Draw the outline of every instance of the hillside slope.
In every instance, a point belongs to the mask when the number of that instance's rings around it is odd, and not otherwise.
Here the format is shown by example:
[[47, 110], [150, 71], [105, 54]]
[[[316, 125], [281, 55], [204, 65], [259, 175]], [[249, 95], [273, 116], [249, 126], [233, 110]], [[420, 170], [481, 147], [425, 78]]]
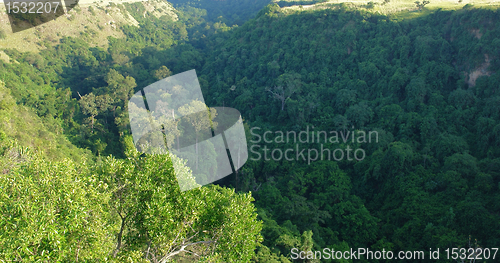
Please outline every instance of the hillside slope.
[[[139, 26], [138, 21], [132, 17], [123, 5], [135, 2], [140, 2], [144, 9], [144, 18], [147, 14], [159, 17], [164, 15], [174, 20], [178, 20], [176, 12], [169, 2], [158, 0], [153, 0], [149, 1], [129, 1], [123, 2], [83, 1], [76, 7], [69, 12], [56, 19], [41, 25], [14, 34], [11, 29], [8, 17], [3, 4], [0, 4], [0, 49], [15, 49], [22, 52], [29, 51], [38, 51], [46, 48], [47, 45], [56, 45], [63, 37], [80, 37], [86, 41], [90, 46], [106, 48], [108, 45], [108, 37], [121, 38], [125, 36], [120, 28], [125, 25]], [[0, 58], [6, 58], [4, 53], [0, 53]]]
[[[138, 90], [170, 75], [196, 69], [208, 106], [232, 106], [242, 112], [248, 137], [249, 159], [242, 170], [215, 183], [246, 193], [251, 192], [263, 227], [263, 243], [252, 260], [288, 262], [293, 247], [310, 250], [328, 247], [340, 250], [365, 247], [371, 250], [423, 250], [470, 246], [469, 238], [482, 247], [497, 247], [500, 241], [500, 82], [500, 16], [498, 10], [477, 9], [467, 5], [455, 11], [422, 11], [401, 21], [394, 15], [384, 16], [359, 5], [335, 4], [327, 8], [280, 8], [276, 5], [266, 6], [255, 18], [240, 26], [228, 27], [220, 17], [207, 19], [207, 11], [185, 5], [172, 15], [163, 15], [165, 10], [153, 7], [150, 2], [107, 6], [103, 11], [127, 13], [140, 25], [125, 23], [110, 30], [124, 35], [109, 39], [103, 47], [93, 42], [91, 32], [59, 39], [34, 52], [20, 52], [16, 49], [6, 49], [3, 56], [9, 63], [0, 62], [0, 77], [7, 88], [0, 90], [1, 137], [17, 138], [27, 145], [43, 148], [52, 153], [66, 143], [57, 137], [61, 130], [79, 148], [88, 148], [94, 155], [110, 160], [105, 166], [92, 168], [118, 189], [129, 188], [113, 192], [115, 205], [113, 226], [126, 222], [129, 246], [122, 247], [124, 257], [149, 258], [148, 236], [135, 230], [149, 231], [153, 224], [161, 241], [170, 242], [161, 233], [167, 233], [164, 222], [186, 222], [166, 219], [170, 210], [160, 205], [169, 194], [164, 194], [163, 168], [161, 157], [145, 158], [134, 151], [127, 113], [127, 100]], [[252, 222], [238, 228], [237, 234], [252, 226], [251, 245], [234, 249], [229, 239], [220, 247], [250, 257], [259, 241], [260, 222], [255, 221], [251, 212]], [[352, 149], [364, 158], [318, 157], [323, 148], [333, 151]], [[234, 222], [235, 209], [207, 221]], [[303, 142], [300, 134], [313, 135], [317, 138], [323, 132], [340, 136]], [[363, 132], [376, 132], [374, 143], [353, 136]], [[279, 132], [299, 133], [298, 141], [279, 138]], [[137, 177], [139, 159], [145, 161], [149, 172]], [[127, 206], [133, 219], [128, 221], [120, 214], [121, 204]], [[156, 203], [145, 205], [133, 194], [122, 199], [129, 192]], [[156, 213], [166, 216], [154, 222], [143, 221]], [[74, 152], [70, 144], [60, 155], [69, 156]], [[117, 230], [106, 232], [116, 245]], [[245, 194], [244, 206], [252, 209], [250, 196]], [[284, 151], [297, 148], [291, 161]], [[177, 185], [170, 173], [168, 188]], [[190, 225], [177, 224], [188, 231]], [[216, 3], [217, 8], [232, 6]], [[221, 8], [223, 15], [232, 10]], [[251, 240], [242, 234], [240, 240]]]
[[69, 142], [64, 133], [60, 123], [56, 120], [47, 118], [43, 120], [31, 109], [21, 105], [17, 105], [9, 89], [5, 88], [4, 83], [0, 80], [0, 140], [16, 140], [20, 147], [24, 148], [28, 147], [37, 152], [40, 156], [44, 156], [48, 160], [60, 160], [64, 158], [69, 158], [75, 161], [82, 161], [86, 158], [91, 160], [92, 156], [90, 151], [78, 148]]
[[[500, 235], [500, 193], [500, 91], [500, 14], [498, 10], [466, 9], [455, 11], [438, 11], [427, 16], [398, 22], [382, 15], [344, 8], [291, 12], [269, 5], [253, 20], [225, 35], [208, 58], [200, 77], [208, 105], [224, 105], [234, 107], [241, 111], [250, 128], [249, 161], [231, 184], [245, 191], [254, 191], [260, 212], [266, 223], [264, 230], [265, 244], [281, 254], [288, 255], [294, 243], [292, 236], [300, 240], [300, 235], [311, 229], [317, 247], [335, 245], [342, 247], [345, 241], [349, 247], [391, 247], [395, 250], [464, 246], [469, 235], [479, 240], [483, 246], [498, 244]], [[319, 137], [318, 132], [342, 131], [348, 133], [377, 131], [379, 136], [376, 142], [353, 141], [315, 140], [302, 143], [280, 139], [279, 133], [309, 131]], [[322, 149], [348, 149], [366, 152], [366, 158], [356, 161], [315, 156]], [[293, 149], [293, 161], [278, 157], [288, 149]], [[303, 160], [296, 149], [305, 149]], [[308, 150], [315, 160], [308, 160]]]

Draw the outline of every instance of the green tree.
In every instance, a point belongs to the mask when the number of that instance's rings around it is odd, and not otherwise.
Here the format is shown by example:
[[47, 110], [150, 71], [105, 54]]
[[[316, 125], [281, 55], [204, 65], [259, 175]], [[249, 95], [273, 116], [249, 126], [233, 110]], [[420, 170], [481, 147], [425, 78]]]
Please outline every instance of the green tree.
[[[212, 121], [217, 116], [217, 112], [215, 108], [209, 108], [202, 102], [198, 100], [193, 100], [195, 101], [191, 101], [189, 105], [185, 105], [179, 108], [179, 113], [183, 115], [192, 126], [195, 130], [196, 144], [196, 155], [198, 159], [198, 140], [201, 132], [207, 133], [211, 134], [211, 128], [216, 129], [217, 123]], [[198, 170], [198, 160], [196, 163]]]
[[183, 258], [191, 261], [201, 259], [218, 262], [230, 262], [247, 261], [253, 257], [255, 248], [262, 240], [260, 234], [262, 226], [256, 219], [255, 209], [251, 203], [253, 199], [250, 194], [236, 194], [234, 190], [213, 186], [198, 188], [181, 192], [178, 184], [181, 180], [196, 184], [188, 168], [174, 171], [173, 162], [181, 164], [182, 160], [161, 155], [149, 155], [139, 158], [139, 153], [130, 148], [128, 159], [120, 161], [109, 156], [99, 168], [99, 173], [109, 186], [113, 194], [110, 204], [121, 226], [117, 234], [117, 240], [114, 255], [121, 260], [140, 257], [153, 262], [166, 262], [170, 260]]
[[115, 70], [111, 68], [105, 79], [108, 85], [106, 88], [101, 89], [102, 95], [106, 94], [113, 97], [113, 102], [117, 102], [121, 105], [125, 104], [126, 101], [132, 96], [134, 89], [137, 85], [135, 79], [130, 76], [125, 77]]
[[167, 67], [163, 65], [158, 70], [154, 71], [154, 74], [153, 74], [156, 79], [159, 80], [163, 79], [172, 75], [172, 72]]
[[419, 10], [420, 12], [424, 6], [430, 3], [429, 1], [425, 0], [423, 2], [417, 1], [414, 2], [418, 8]]
[[356, 102], [357, 94], [358, 93], [354, 90], [346, 89], [342, 89], [337, 92], [335, 100], [335, 104], [336, 110], [342, 113], [343, 114], [348, 107], [352, 105]]
[[283, 112], [286, 101], [295, 93], [299, 93], [302, 83], [300, 80], [301, 77], [300, 74], [291, 72], [293, 73], [287, 73], [283, 74], [278, 77], [278, 86], [275, 86], [273, 89], [267, 88], [265, 90], [271, 93], [272, 98], [279, 100], [281, 103], [281, 110]]
[[95, 117], [109, 109], [111, 105], [111, 97], [108, 95], [102, 95], [96, 96], [92, 93], [82, 96], [80, 94], [80, 101], [79, 101], [83, 114], [90, 115], [91, 120], [92, 134], [94, 130]]
[[106, 191], [106, 185], [100, 181], [98, 176], [91, 173], [88, 164], [84, 162], [77, 164], [69, 160], [57, 162], [47, 162], [38, 156], [24, 153], [24, 163], [6, 173], [0, 173], [0, 186], [2, 190], [0, 194], [0, 225], [2, 229], [0, 233], [0, 258], [9, 261], [83, 262], [90, 261], [106, 261], [112, 248], [114, 238], [112, 234], [116, 226], [108, 221], [108, 207], [107, 202], [110, 197], [110, 193]]
[[372, 110], [367, 104], [366, 102], [362, 102], [355, 105], [349, 107], [346, 111], [346, 117], [354, 124], [356, 128], [360, 128], [365, 127], [365, 124], [368, 124], [371, 120], [374, 114]]
[[390, 144], [386, 152], [382, 163], [384, 167], [386, 172], [392, 175], [395, 175], [402, 172], [408, 171], [412, 163], [414, 157], [414, 153], [412, 147], [408, 144], [401, 142], [397, 141]]

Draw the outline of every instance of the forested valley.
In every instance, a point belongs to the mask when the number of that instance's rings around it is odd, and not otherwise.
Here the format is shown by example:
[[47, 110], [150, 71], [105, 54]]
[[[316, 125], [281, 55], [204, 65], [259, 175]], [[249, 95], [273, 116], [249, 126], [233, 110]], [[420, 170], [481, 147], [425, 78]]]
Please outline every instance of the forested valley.
[[[61, 38], [56, 44], [47, 44], [38, 52], [21, 52], [15, 49], [3, 49], [11, 61], [0, 61], [0, 261], [29, 262], [389, 262], [382, 259], [292, 259], [291, 248], [312, 252], [326, 247], [341, 251], [360, 248], [382, 251], [425, 251], [426, 258], [418, 262], [448, 262], [444, 248], [498, 248], [500, 244], [500, 12], [492, 8], [476, 8], [470, 5], [455, 11], [438, 10], [416, 18], [402, 19], [340, 4], [321, 10], [287, 9], [268, 1], [247, 1], [221, 2], [172, 0], [177, 18], [150, 15], [142, 3], [123, 3], [117, 7], [130, 14], [140, 25], [122, 25], [123, 38], [108, 37], [108, 48], [92, 46], [85, 40], [87, 36]], [[137, 152], [131, 133], [127, 103], [135, 92], [161, 79], [195, 68], [208, 107], [233, 107], [241, 112], [248, 142], [249, 160], [240, 170], [214, 183], [184, 192], [180, 191], [172, 167], [182, 159]], [[323, 148], [358, 149], [364, 158], [317, 158]], [[300, 144], [306, 158], [299, 157], [297, 141], [279, 140], [278, 135], [287, 131], [318, 138]], [[294, 148], [293, 160], [272, 157], [274, 152], [282, 152]], [[321, 137], [321, 131], [340, 133], [335, 141]], [[440, 259], [429, 259], [429, 248], [442, 250]], [[377, 133], [376, 142], [353, 135]], [[315, 149], [315, 159], [311, 161], [308, 149]], [[181, 176], [191, 178], [188, 168]]]

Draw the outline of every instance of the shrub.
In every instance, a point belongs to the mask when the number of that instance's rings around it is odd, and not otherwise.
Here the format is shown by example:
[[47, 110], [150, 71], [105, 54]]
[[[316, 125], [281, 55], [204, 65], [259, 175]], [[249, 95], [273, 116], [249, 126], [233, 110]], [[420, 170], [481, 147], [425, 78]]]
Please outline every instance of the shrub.
[[88, 9], [91, 14], [95, 16], [96, 14], [93, 7], [91, 6], [90, 5]]

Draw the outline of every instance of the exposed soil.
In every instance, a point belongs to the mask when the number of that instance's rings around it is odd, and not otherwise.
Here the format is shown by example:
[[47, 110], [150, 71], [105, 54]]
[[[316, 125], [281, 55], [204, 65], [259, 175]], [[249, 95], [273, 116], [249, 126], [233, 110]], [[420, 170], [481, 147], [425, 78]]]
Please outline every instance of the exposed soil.
[[485, 62], [468, 74], [466, 74], [467, 84], [468, 82], [469, 87], [473, 87], [476, 85], [476, 81], [479, 77], [484, 76], [489, 76], [493, 73], [487, 70], [490, 65], [490, 60], [488, 54], [485, 54]]

